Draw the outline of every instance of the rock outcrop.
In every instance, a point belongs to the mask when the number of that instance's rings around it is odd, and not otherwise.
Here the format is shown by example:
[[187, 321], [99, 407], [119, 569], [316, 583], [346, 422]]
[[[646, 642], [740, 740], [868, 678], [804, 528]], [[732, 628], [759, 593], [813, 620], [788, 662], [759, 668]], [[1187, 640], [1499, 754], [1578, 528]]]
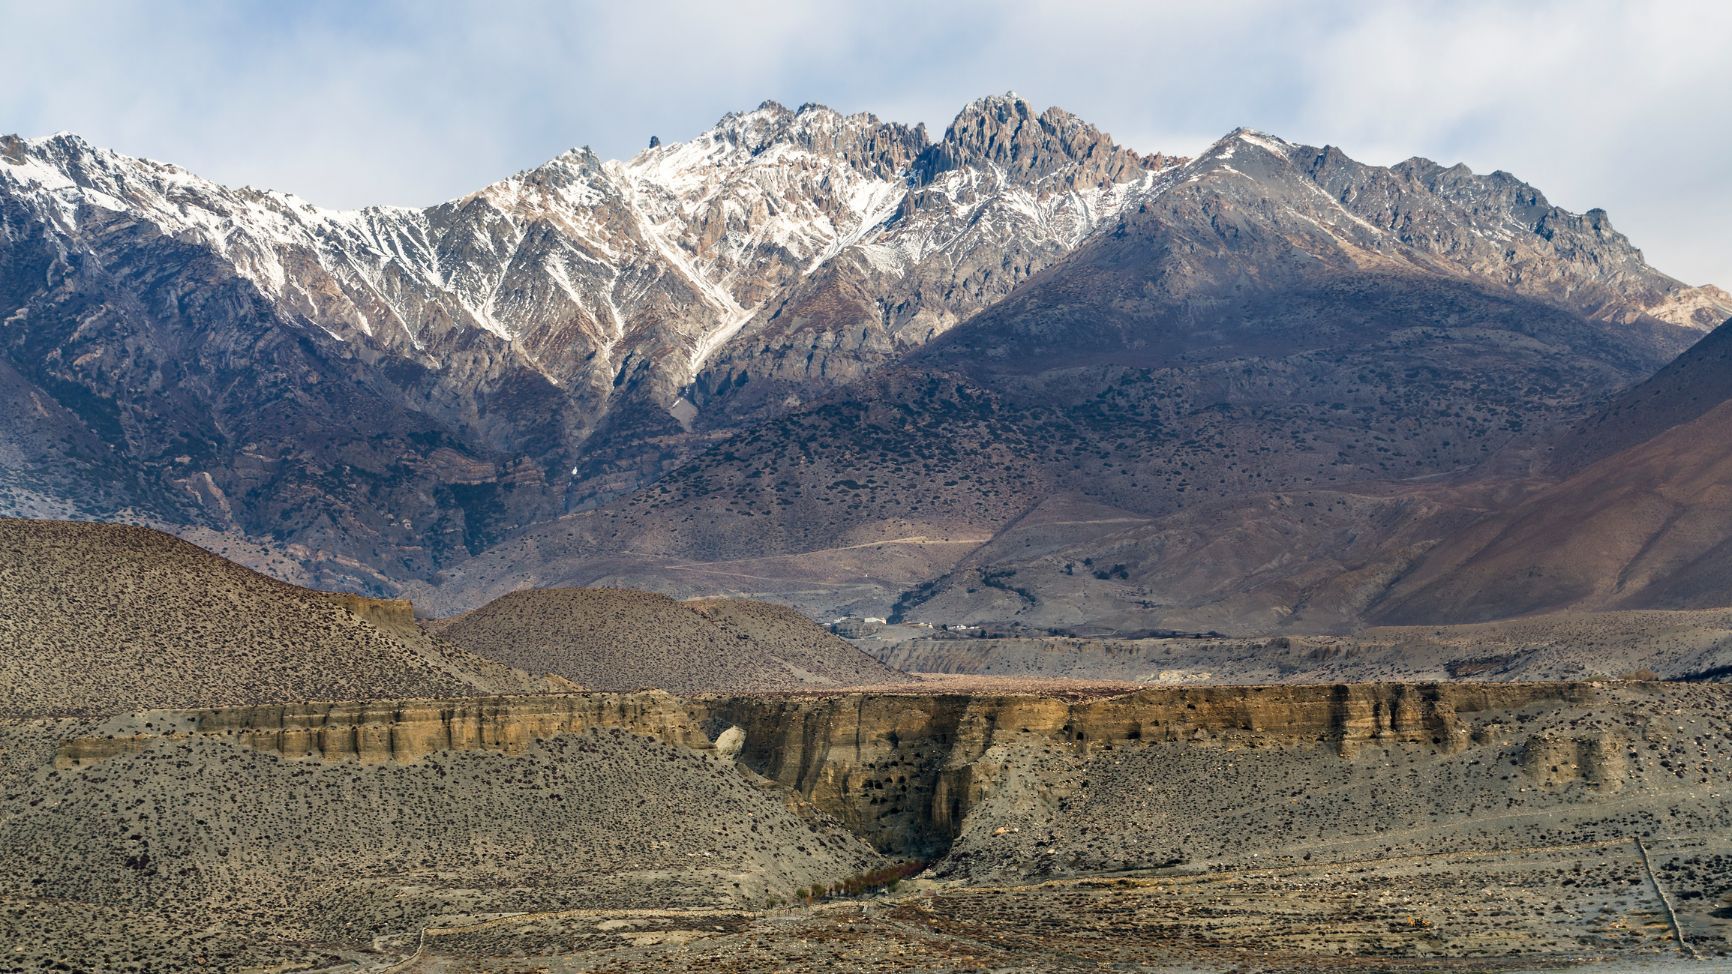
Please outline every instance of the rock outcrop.
[[1467, 746], [1472, 731], [1462, 716], [1578, 701], [1592, 691], [1574, 684], [1362, 684], [1333, 686], [1192, 687], [1152, 688], [1125, 695], [1079, 701], [1047, 696], [913, 695], [872, 694], [816, 697], [694, 699], [687, 704], [706, 727], [739, 729], [744, 734], [738, 761], [801, 794], [885, 851], [928, 858], [943, 851], [972, 807], [995, 787], [992, 763], [979, 763], [997, 745], [1008, 743], [1059, 744], [1085, 755], [1094, 749], [1158, 741], [1269, 747], [1324, 747], [1349, 760], [1368, 744], [1410, 744], [1447, 753]]
[[712, 746], [674, 696], [656, 690], [630, 694], [586, 694], [435, 700], [382, 700], [143, 712], [107, 721], [90, 734], [66, 741], [56, 753], [56, 767], [81, 768], [121, 754], [137, 753], [158, 740], [203, 736], [219, 737], [290, 760], [351, 761], [363, 764], [411, 763], [441, 751], [488, 750], [519, 754], [534, 741], [593, 730], [618, 730], [704, 751]]
[[[1052, 807], [1082, 787], [1056, 766], [1029, 779], [1030, 760], [1082, 765], [1160, 747], [1222, 755], [1254, 751], [1265, 764], [1286, 755], [1300, 766], [1380, 767], [1393, 756], [1450, 758], [1459, 768], [1515, 766], [1524, 781], [1549, 792], [1613, 794], [1625, 789], [1639, 762], [1632, 743], [1645, 733], [1639, 684], [1621, 692], [1589, 683], [1377, 684], [1161, 687], [1113, 696], [882, 693], [677, 697], [660, 692], [303, 704], [149, 712], [111, 719], [59, 744], [55, 767], [75, 772], [173, 740], [220, 739], [287, 760], [405, 766], [446, 751], [526, 752], [535, 742], [590, 732], [622, 732], [730, 760], [786, 789], [789, 807], [832, 818], [888, 856], [922, 860], [939, 859], [968, 827], [974, 809], [1033, 797]], [[1703, 687], [1675, 692], [1691, 713], [1712, 705], [1719, 690]], [[1659, 769], [1670, 775], [1677, 750], [1669, 743]]]

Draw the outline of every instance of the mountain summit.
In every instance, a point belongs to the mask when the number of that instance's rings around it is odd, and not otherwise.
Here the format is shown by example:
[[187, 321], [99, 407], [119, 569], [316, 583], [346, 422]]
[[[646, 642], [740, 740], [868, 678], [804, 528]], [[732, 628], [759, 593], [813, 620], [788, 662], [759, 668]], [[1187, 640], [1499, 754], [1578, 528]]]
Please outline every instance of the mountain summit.
[[[582, 148], [435, 207], [327, 211], [286, 193], [220, 186], [176, 167], [96, 148], [71, 135], [0, 139], [0, 402], [32, 421], [0, 431], [0, 512], [141, 518], [258, 546], [311, 580], [388, 590], [455, 565], [529, 525], [624, 497], [741, 431], [797, 413], [915, 356], [992, 368], [1028, 366], [1054, 355], [1137, 363], [1213, 340], [1250, 293], [1319, 280], [1317, 270], [1456, 284], [1512, 296], [1622, 331], [1590, 330], [1620, 382], [1732, 310], [1721, 291], [1689, 288], [1651, 268], [1600, 212], [1569, 214], [1514, 178], [1414, 160], [1385, 169], [1241, 128], [1192, 159], [1131, 150], [1070, 113], [1006, 94], [970, 102], [935, 141], [922, 127], [767, 101], [683, 142], [657, 143], [629, 160], [605, 161]], [[1163, 307], [1154, 333], [1140, 302]]]

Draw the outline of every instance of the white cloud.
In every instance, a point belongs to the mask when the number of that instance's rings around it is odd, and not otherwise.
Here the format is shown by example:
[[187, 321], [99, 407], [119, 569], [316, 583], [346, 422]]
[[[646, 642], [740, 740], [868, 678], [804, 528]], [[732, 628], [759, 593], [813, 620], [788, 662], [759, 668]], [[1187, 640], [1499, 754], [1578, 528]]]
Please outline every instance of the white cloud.
[[172, 160], [217, 179], [292, 190], [323, 204], [423, 203], [458, 195], [580, 143], [612, 156], [634, 153], [653, 133], [668, 141], [695, 134], [724, 112], [774, 97], [792, 104], [810, 100], [941, 128], [966, 99], [1013, 87], [1038, 104], [1062, 104], [1141, 149], [1191, 152], [1239, 123], [1269, 129], [1292, 139], [1336, 144], [1366, 161], [1387, 162], [1415, 154], [1516, 172], [1571, 209], [1603, 206], [1659, 266], [1688, 279], [1732, 283], [1732, 238], [1720, 226], [1732, 200], [1725, 160], [1732, 156], [1732, 77], [1722, 62], [1732, 46], [1732, 5], [1704, 2], [1616, 3], [1605, 0], [1283, 3], [1272, 0], [1028, 2], [897, 0], [879, 4], [689, 0], [572, 4], [532, 0], [273, 3], [194, 0], [173, 4], [0, 0], [0, 130], [33, 133], [70, 129], [124, 151]]
[[1694, 282], [1713, 280], [1732, 285], [1732, 239], [1721, 216], [1732, 210], [1732, 119], [1732, 82], [1723, 57], [1732, 47], [1732, 5], [1721, 3], [1614, 3], [1607, 0], [1575, 0], [1566, 4], [1453, 3], [1444, 5], [1368, 4], [1365, 15], [1305, 54], [1306, 96], [1293, 121], [1299, 136], [1330, 140], [1371, 161], [1387, 163], [1414, 154], [1467, 163], [1477, 170], [1506, 169], [1538, 186], [1554, 203], [1578, 210], [1602, 206], [1658, 266]]

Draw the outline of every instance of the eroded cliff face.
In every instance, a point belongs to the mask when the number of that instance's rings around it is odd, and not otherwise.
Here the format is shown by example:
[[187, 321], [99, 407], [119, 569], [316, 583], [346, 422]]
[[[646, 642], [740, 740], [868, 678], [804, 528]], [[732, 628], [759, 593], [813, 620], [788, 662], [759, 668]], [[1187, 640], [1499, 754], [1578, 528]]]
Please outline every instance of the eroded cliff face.
[[1326, 748], [1349, 760], [1368, 744], [1407, 744], [1452, 753], [1490, 732], [1468, 716], [1580, 701], [1593, 690], [1583, 684], [1363, 684], [1330, 686], [1193, 687], [1151, 688], [1127, 695], [1079, 701], [1051, 697], [955, 695], [915, 696], [869, 694], [817, 697], [706, 699], [687, 702], [695, 717], [713, 735], [738, 727], [739, 762], [803, 795], [886, 852], [925, 858], [943, 853], [970, 810], [997, 785], [999, 764], [988, 755], [997, 744], [1062, 744], [1085, 754], [1095, 748], [1159, 741], [1233, 746]]
[[110, 719], [90, 734], [71, 739], [60, 747], [54, 761], [61, 768], [82, 768], [116, 755], [139, 752], [159, 739], [200, 735], [226, 737], [242, 745], [293, 760], [352, 761], [368, 764], [417, 761], [437, 751], [487, 749], [519, 754], [536, 740], [595, 730], [619, 730], [705, 751], [712, 746], [677, 699], [662, 691], [632, 693], [602, 693], [439, 700], [412, 700], [290, 704], [204, 709], [151, 711]]
[[1397, 746], [1445, 755], [1483, 744], [1516, 745], [1521, 769], [1537, 786], [1554, 787], [1577, 781], [1614, 790], [1621, 779], [1622, 745], [1590, 736], [1563, 739], [1522, 729], [1526, 715], [1588, 703], [1599, 690], [1592, 684], [1395, 684], [1160, 687], [1118, 696], [1081, 699], [1034, 695], [864, 694], [677, 698], [661, 691], [428, 700], [321, 703], [147, 712], [114, 718], [60, 745], [54, 763], [61, 769], [81, 769], [116, 755], [140, 752], [159, 739], [212, 735], [288, 759], [380, 764], [417, 761], [437, 751], [487, 749], [519, 754], [535, 741], [566, 734], [616, 730], [723, 756], [789, 790], [790, 803], [809, 802], [888, 854], [929, 860], [945, 853], [971, 811], [1009, 782], [1007, 753], [1022, 744], [1086, 757], [1098, 750], [1157, 743], [1214, 748], [1297, 749], [1351, 762], [1366, 748]]
[[[1058, 943], [1033, 966], [1062, 968], [1080, 958], [1126, 967], [1170, 967], [1176, 954], [1105, 955], [1103, 944], [1209, 945], [1226, 967], [1255, 952], [1328, 966], [1345, 956], [1500, 958], [1517, 943], [1528, 968], [1544, 957], [1654, 955], [1685, 943], [1724, 953], [1724, 906], [1732, 895], [1731, 686], [1609, 682], [1562, 684], [1394, 684], [1153, 688], [1124, 696], [900, 693], [680, 698], [661, 693], [557, 695], [153, 711], [99, 723], [75, 718], [0, 721], [0, 881], [20, 943], [100, 936], [81, 969], [116, 969], [115, 952], [147, 962], [222, 949], [262, 969], [319, 963], [340, 952], [380, 965], [473, 965], [490, 957], [546, 958], [556, 966], [680, 967], [823, 969], [840, 945], [884, 943], [890, 951], [851, 954], [863, 968], [951, 967], [986, 944]], [[897, 859], [923, 859], [934, 885], [858, 914], [858, 903], [761, 914], [812, 889], [859, 884]], [[13, 963], [33, 970], [71, 954], [57, 941]], [[782, 935], [819, 944], [808, 954], [754, 948]], [[1667, 890], [1677, 905], [1674, 927], [1659, 907]]]

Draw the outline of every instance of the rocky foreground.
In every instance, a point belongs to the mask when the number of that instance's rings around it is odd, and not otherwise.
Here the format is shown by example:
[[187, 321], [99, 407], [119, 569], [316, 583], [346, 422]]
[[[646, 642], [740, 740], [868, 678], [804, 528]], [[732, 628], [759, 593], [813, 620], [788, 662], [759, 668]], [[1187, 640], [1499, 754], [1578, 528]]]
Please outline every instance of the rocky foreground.
[[498, 971], [1033, 970], [1492, 970], [1596, 961], [1679, 960], [1732, 953], [1732, 691], [1721, 685], [1571, 682], [1185, 687], [1040, 693], [899, 691], [687, 696], [656, 691], [188, 708], [94, 718], [37, 718], [0, 727], [0, 970], [168, 971], [185, 969]]

